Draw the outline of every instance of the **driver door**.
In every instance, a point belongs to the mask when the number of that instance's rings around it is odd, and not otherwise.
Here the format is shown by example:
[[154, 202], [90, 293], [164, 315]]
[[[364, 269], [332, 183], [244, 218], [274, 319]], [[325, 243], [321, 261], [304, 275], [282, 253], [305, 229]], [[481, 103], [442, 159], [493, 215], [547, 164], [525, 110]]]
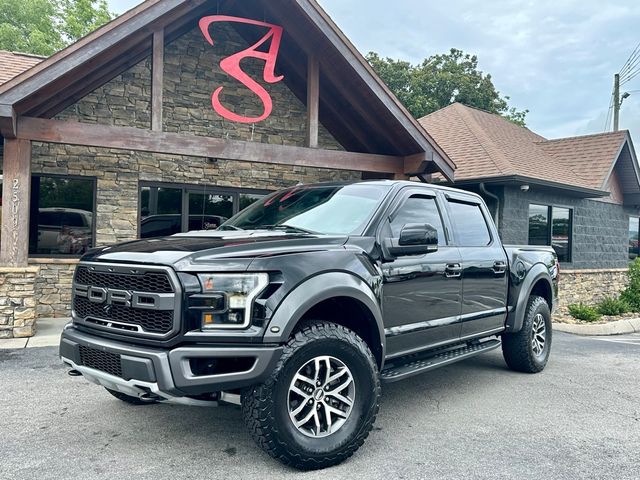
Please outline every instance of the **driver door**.
[[383, 306], [388, 357], [395, 357], [454, 341], [460, 337], [459, 317], [461, 313], [462, 294], [461, 257], [457, 247], [450, 246], [437, 193], [427, 188], [413, 188], [403, 193], [388, 217], [383, 221], [380, 242], [387, 238], [398, 238], [404, 225], [411, 223], [430, 224], [438, 231], [438, 250], [427, 254], [398, 257], [393, 262], [382, 263], [383, 279]]

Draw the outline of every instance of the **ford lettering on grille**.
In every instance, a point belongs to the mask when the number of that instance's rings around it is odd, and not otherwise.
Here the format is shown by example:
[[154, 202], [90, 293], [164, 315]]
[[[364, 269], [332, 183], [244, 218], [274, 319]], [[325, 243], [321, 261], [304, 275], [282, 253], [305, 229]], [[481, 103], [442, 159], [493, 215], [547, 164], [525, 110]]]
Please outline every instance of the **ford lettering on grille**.
[[80, 264], [75, 272], [73, 287], [73, 307], [74, 321], [96, 328], [119, 330], [117, 333], [144, 336], [160, 336], [165, 337], [177, 332], [177, 314], [179, 297], [176, 293], [177, 280], [173, 282], [167, 269], [161, 271], [139, 267], [104, 265], [95, 266]]

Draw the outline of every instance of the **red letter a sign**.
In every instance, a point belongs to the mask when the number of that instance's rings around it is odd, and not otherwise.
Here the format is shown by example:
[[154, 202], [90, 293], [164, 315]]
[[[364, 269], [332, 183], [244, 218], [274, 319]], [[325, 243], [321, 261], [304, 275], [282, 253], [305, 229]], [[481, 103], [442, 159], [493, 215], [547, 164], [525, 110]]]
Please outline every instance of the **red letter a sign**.
[[[213, 46], [213, 40], [209, 32], [210, 25], [217, 22], [234, 22], [260, 26], [268, 28], [268, 32], [257, 42], [248, 48], [223, 59], [220, 63], [221, 69], [230, 76], [240, 82], [259, 97], [263, 105], [263, 114], [257, 117], [247, 117], [236, 114], [222, 105], [220, 101], [220, 95], [223, 87], [218, 87], [212, 95], [212, 105], [214, 110], [223, 117], [232, 121], [244, 123], [250, 123], [259, 122], [267, 118], [272, 113], [272, 100], [269, 94], [262, 86], [243, 71], [240, 64], [242, 60], [249, 57], [264, 60], [265, 64], [263, 75], [264, 81], [268, 83], [276, 83], [285, 77], [275, 75], [275, 66], [282, 37], [283, 29], [279, 26], [254, 20], [222, 15], [215, 15], [202, 18], [199, 22], [200, 29], [206, 40]], [[257, 50], [270, 40], [269, 51], [265, 52]]]

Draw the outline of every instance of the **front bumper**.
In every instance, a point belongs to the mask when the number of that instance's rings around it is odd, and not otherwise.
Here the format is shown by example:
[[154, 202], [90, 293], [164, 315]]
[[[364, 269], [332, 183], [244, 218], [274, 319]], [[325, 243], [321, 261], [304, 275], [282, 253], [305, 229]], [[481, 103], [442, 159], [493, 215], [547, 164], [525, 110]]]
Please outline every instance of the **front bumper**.
[[[278, 346], [243, 347], [211, 346], [200, 345], [180, 347], [169, 350], [142, 347], [106, 339], [80, 331], [69, 324], [63, 331], [60, 343], [60, 357], [65, 364], [78, 371], [89, 381], [126, 394], [139, 397], [151, 395], [170, 402], [194, 404], [190, 397], [211, 393], [238, 389], [263, 382], [274, 368], [282, 353], [282, 347]], [[253, 359], [252, 364], [240, 371], [229, 371], [209, 375], [195, 374], [190, 366], [193, 359], [221, 360], [233, 358]], [[81, 354], [81, 347], [83, 352], [91, 352], [91, 357]]]

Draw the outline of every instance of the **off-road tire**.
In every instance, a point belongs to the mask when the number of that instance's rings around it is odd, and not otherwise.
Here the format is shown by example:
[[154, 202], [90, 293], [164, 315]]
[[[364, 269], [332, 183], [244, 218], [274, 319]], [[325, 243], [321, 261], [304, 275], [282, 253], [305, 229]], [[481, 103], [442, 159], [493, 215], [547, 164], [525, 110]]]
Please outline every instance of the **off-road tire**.
[[[513, 370], [528, 373], [537, 373], [543, 370], [547, 363], [549, 357], [552, 341], [552, 329], [550, 309], [545, 299], [539, 296], [531, 295], [528, 301], [522, 327], [520, 331], [512, 333], [505, 333], [502, 337], [502, 349], [504, 358], [509, 368]], [[544, 323], [546, 327], [546, 338], [543, 351], [539, 356], [534, 353], [532, 342], [533, 338], [533, 327], [534, 321], [537, 315], [542, 315], [544, 318]]]
[[[257, 444], [271, 456], [297, 469], [308, 470], [320, 469], [338, 464], [351, 456], [364, 442], [372, 428], [378, 412], [381, 389], [376, 361], [366, 343], [354, 332], [340, 325], [322, 321], [309, 322], [295, 332], [284, 347], [283, 353], [270, 377], [263, 383], [245, 390], [242, 396], [242, 411], [245, 422]], [[319, 355], [330, 355], [342, 361], [351, 370], [356, 392], [351, 414], [340, 429], [322, 438], [307, 437], [297, 429], [289, 417], [288, 392], [292, 378], [304, 364]]]
[[145, 401], [137, 397], [131, 396], [115, 390], [110, 389], [105, 387], [108, 392], [116, 398], [126, 403], [137, 406], [144, 405], [148, 405], [157, 403], [156, 401], [152, 400]]

